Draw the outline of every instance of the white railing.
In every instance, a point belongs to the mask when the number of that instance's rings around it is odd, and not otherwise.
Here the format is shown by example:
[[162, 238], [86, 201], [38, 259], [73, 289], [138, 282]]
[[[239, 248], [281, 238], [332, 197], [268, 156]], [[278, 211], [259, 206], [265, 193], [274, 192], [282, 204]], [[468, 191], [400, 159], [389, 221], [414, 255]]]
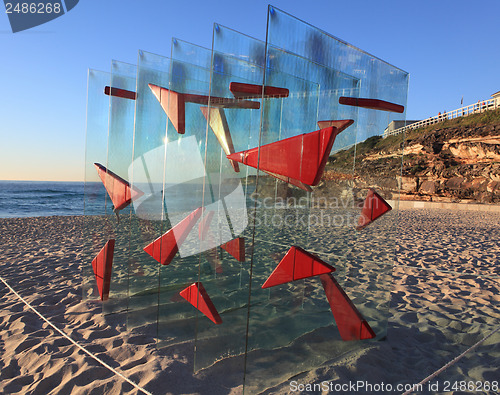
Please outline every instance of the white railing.
[[389, 132], [384, 133], [384, 138], [390, 136], [399, 134], [405, 131], [419, 128], [438, 123], [448, 119], [452, 119], [478, 113], [489, 110], [500, 108], [500, 99], [491, 99], [480, 101], [474, 104], [435, 116], [426, 119], [394, 130]]

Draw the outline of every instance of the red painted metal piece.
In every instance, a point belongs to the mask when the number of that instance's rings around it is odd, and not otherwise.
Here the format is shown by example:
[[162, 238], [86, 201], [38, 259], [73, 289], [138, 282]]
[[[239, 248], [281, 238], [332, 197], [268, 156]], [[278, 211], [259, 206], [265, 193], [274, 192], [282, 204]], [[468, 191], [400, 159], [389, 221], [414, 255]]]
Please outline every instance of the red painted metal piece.
[[199, 239], [202, 241], [206, 239], [208, 230], [210, 226], [211, 221], [214, 215], [214, 211], [208, 211], [200, 221], [199, 228]]
[[102, 165], [98, 163], [94, 163], [98, 173], [113, 204], [115, 212], [121, 210], [129, 205], [131, 201], [143, 195], [143, 192], [136, 188], [131, 188], [130, 183], [111, 171], [107, 169]]
[[168, 265], [178, 251], [178, 246], [183, 243], [186, 238], [200, 217], [202, 212], [202, 208], [198, 208], [188, 216], [161, 236], [145, 247], [144, 251], [154, 258], [157, 261], [163, 265]]
[[341, 132], [354, 123], [354, 120], [350, 119], [346, 119], [348, 120], [332, 120], [318, 121], [317, 123], [319, 128], [321, 129], [333, 126], [337, 128], [339, 133]]
[[[209, 123], [210, 127], [218, 140], [222, 148], [226, 155], [229, 155], [235, 152], [235, 151], [227, 120], [223, 108], [211, 107], [199, 107], [202, 113]], [[237, 162], [233, 160], [229, 160], [235, 172], [239, 172], [239, 166]]]
[[231, 240], [230, 241], [226, 243], [221, 245], [220, 247], [226, 251], [239, 261], [244, 263], [245, 259], [245, 241], [243, 237], [238, 237], [238, 238]]
[[218, 312], [201, 282], [195, 282], [180, 292], [179, 294], [191, 304], [210, 319], [210, 320], [216, 324], [221, 324], [222, 320]]
[[115, 239], [109, 239], [104, 246], [93, 260], [92, 265], [97, 284], [97, 285], [101, 300], [104, 301], [108, 300], [109, 296], [111, 278]]
[[151, 84], [147, 84], [159, 102], [161, 106], [165, 112], [176, 130], [180, 134], [185, 134], [185, 101], [182, 95], [176, 92]]
[[[229, 88], [230, 90], [236, 98], [246, 97], [253, 98], [253, 97], [257, 98], [262, 97], [262, 85], [250, 84], [245, 83], [231, 82]], [[281, 88], [272, 86], [264, 86], [264, 97], [266, 98], [270, 97], [274, 98], [289, 97], [289, 90], [285, 88]]]
[[227, 157], [249, 166], [259, 169], [271, 175], [278, 175], [288, 177], [301, 183], [312, 186], [316, 185], [320, 180], [336, 136], [338, 133], [337, 128], [333, 127], [323, 129], [293, 137], [265, 145], [245, 151], [229, 155]]
[[202, 95], [180, 93], [152, 84], [147, 84], [160, 103], [174, 127], [179, 134], [185, 134], [185, 103], [195, 103], [211, 107], [228, 108], [259, 109], [261, 103], [254, 101], [242, 100], [230, 98], [213, 97]]
[[361, 214], [358, 220], [357, 230], [361, 230], [368, 225], [378, 218], [392, 209], [392, 208], [374, 189], [370, 188], [364, 203]]
[[104, 92], [107, 95], [134, 100], [136, 99], [136, 92], [118, 88], [106, 86]]
[[332, 266], [324, 262], [316, 256], [296, 246], [292, 246], [262, 286], [262, 288], [266, 288], [282, 284], [293, 281], [327, 273], [333, 272], [336, 270]]
[[400, 105], [394, 103], [376, 99], [365, 98], [347, 97], [340, 97], [339, 100], [340, 104], [353, 106], [371, 109], [391, 112], [402, 113], [404, 112], [404, 106]]
[[322, 274], [320, 278], [332, 312], [341, 336], [344, 341], [370, 339], [376, 336], [374, 332], [368, 323], [359, 312], [348, 296], [331, 274]]

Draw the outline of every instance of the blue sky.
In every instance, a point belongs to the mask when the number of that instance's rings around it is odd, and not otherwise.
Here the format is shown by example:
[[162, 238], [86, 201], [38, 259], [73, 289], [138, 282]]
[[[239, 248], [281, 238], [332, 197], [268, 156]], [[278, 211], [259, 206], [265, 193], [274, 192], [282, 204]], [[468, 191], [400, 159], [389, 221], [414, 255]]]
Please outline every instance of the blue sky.
[[[4, 7], [0, 5], [0, 47], [2, 51], [0, 82], [1, 99], [0, 114], [0, 180], [83, 180], [87, 73], [88, 68], [108, 71], [112, 59], [136, 64], [138, 49], [169, 56], [171, 37], [176, 37], [210, 48], [213, 22], [219, 23], [260, 39], [265, 40], [267, 5], [270, 1], [130, 0], [80, 0], [79, 4], [67, 14], [50, 22], [26, 31], [12, 34]], [[476, 3], [444, 0], [397, 1], [275, 0], [272, 4], [410, 73], [410, 80], [407, 119], [421, 119], [460, 107], [462, 95], [465, 106], [487, 98], [500, 89], [500, 32], [498, 26], [500, 0], [485, 0]]]

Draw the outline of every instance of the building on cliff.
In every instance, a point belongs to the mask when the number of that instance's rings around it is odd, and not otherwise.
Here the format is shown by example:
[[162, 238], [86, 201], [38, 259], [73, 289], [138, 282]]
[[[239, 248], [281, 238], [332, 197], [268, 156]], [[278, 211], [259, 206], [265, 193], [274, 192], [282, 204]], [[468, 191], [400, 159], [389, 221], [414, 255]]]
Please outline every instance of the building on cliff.
[[498, 107], [500, 104], [500, 91], [497, 92], [491, 95], [492, 98], [496, 100], [496, 106], [494, 107]]
[[392, 120], [384, 131], [384, 137], [393, 134], [392, 132], [397, 129], [407, 126], [420, 121], [421, 120]]

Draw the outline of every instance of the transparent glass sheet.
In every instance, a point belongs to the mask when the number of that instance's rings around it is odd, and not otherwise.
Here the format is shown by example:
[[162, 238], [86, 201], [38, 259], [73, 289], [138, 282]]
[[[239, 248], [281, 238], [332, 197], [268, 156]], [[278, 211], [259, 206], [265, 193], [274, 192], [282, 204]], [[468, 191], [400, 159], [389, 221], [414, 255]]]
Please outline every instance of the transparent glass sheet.
[[[355, 238], [354, 224], [359, 210], [354, 205], [352, 181], [355, 177], [355, 145], [359, 134], [358, 108], [338, 105], [339, 97], [343, 96], [358, 97], [360, 83], [359, 79], [301, 56], [286, 51], [273, 45], [270, 36], [268, 46], [269, 68], [266, 72], [266, 85], [276, 85], [275, 80], [281, 78], [286, 86], [287, 80], [286, 74], [305, 77], [319, 86], [318, 93], [315, 97], [317, 108], [315, 114], [310, 111], [305, 112], [305, 116], [318, 122], [311, 131], [330, 126], [330, 121], [350, 122], [340, 126], [332, 147], [332, 152], [343, 152], [336, 164], [329, 158], [322, 180], [313, 190], [308, 199], [311, 212], [306, 225], [309, 228], [305, 231], [313, 234], [318, 242], [311, 247], [316, 253], [328, 255], [331, 263], [344, 262], [346, 255], [352, 248]], [[299, 106], [304, 106], [299, 100], [307, 103], [312, 99], [304, 97], [302, 92], [298, 92], [296, 101]], [[336, 277], [343, 276], [343, 264], [337, 267]], [[330, 232], [320, 235], [324, 228], [330, 228]], [[270, 20], [269, 30], [275, 29]], [[286, 125], [288, 130], [292, 125]]]
[[[253, 70], [257, 74], [259, 70], [263, 79], [263, 70], [265, 66], [265, 60], [266, 44], [265, 42], [246, 35], [240, 32], [224, 26], [215, 22], [214, 27], [213, 43], [214, 53], [214, 68], [216, 68], [217, 62], [216, 60], [218, 56], [227, 56], [241, 60], [250, 65], [256, 66]], [[257, 75], [253, 80], [257, 81], [259, 77]], [[250, 72], [253, 68], [245, 68]], [[262, 78], [260, 81], [255, 83], [262, 84]]]
[[106, 191], [94, 165], [95, 162], [106, 164], [109, 111], [109, 96], [105, 95], [104, 90], [105, 86], [109, 85], [111, 77], [109, 73], [89, 69], [88, 74], [87, 111], [85, 151], [84, 208], [83, 232], [84, 248], [84, 255], [82, 269], [82, 280], [83, 300], [92, 299], [100, 299], [91, 262], [107, 242], [107, 235], [109, 234], [108, 223], [105, 216], [106, 208]]
[[[383, 206], [384, 199], [392, 209], [355, 232], [355, 241], [352, 251], [346, 261], [346, 270], [345, 287], [357, 297], [360, 312], [370, 324], [379, 338], [383, 338], [386, 333], [387, 324], [390, 315], [389, 310], [390, 296], [392, 285], [392, 268], [396, 255], [396, 243], [398, 236], [399, 180], [402, 162], [402, 155], [390, 156], [384, 155], [383, 145], [389, 143], [380, 136], [384, 131], [380, 131], [379, 136], [373, 136], [357, 144], [354, 171], [355, 178], [352, 193], [354, 205], [358, 204], [358, 214], [354, 219], [355, 227], [363, 224], [363, 218], [359, 216], [373, 192], [377, 198], [372, 200], [375, 208]], [[392, 121], [391, 113], [369, 109], [366, 112], [380, 112], [379, 120], [386, 116], [386, 126]], [[392, 137], [391, 143], [403, 146], [404, 134]], [[397, 115], [404, 121], [406, 112]], [[387, 99], [392, 102], [396, 102], [397, 98]], [[404, 84], [400, 89], [407, 89]], [[402, 103], [406, 108], [406, 102]]]
[[[400, 104], [405, 106], [407, 98], [408, 73], [377, 58], [309, 24], [272, 6], [269, 6], [268, 32], [267, 33], [269, 50], [276, 48], [294, 53], [315, 63], [326, 66], [343, 74], [359, 80], [359, 98], [374, 98]], [[386, 119], [387, 115], [380, 111], [372, 111], [360, 108], [358, 115], [358, 128], [359, 132], [358, 141], [363, 141], [369, 137], [381, 134], [387, 126]], [[400, 115], [393, 113], [390, 120], [401, 119]]]
[[[381, 135], [395, 115], [380, 111], [340, 105], [339, 98], [343, 96], [379, 99], [406, 105], [407, 75], [394, 82], [389, 69], [377, 64], [382, 62], [270, 6], [265, 85], [288, 87], [292, 80], [283, 73], [306, 76], [317, 84], [318, 92], [298, 87], [290, 90], [290, 97], [283, 100], [292, 107], [284, 119], [295, 116], [295, 124], [304, 127], [300, 132], [287, 124], [290, 136], [328, 126], [315, 125], [317, 121], [353, 120], [355, 124], [340, 132], [334, 151], [343, 149], [340, 155], [331, 157], [321, 180], [307, 198], [310, 211], [305, 211], [305, 223], [301, 226], [286, 226], [282, 252], [278, 255], [275, 231], [271, 249], [276, 249], [276, 255], [283, 256], [289, 246], [298, 245], [336, 268], [333, 276], [379, 339], [385, 336], [389, 304], [392, 264], [394, 260], [396, 209], [365, 228], [357, 231], [358, 219], [362, 206], [370, 188], [385, 189], [381, 192], [387, 200], [397, 194], [397, 170], [401, 165], [401, 157], [396, 158], [393, 170], [384, 169], [374, 177], [357, 163], [356, 143], [374, 135]], [[255, 265], [265, 260], [257, 255], [263, 250], [256, 247], [253, 259], [253, 276], [246, 364], [245, 391], [252, 393], [263, 390], [296, 374], [339, 356], [348, 351], [364, 346], [367, 342], [342, 340], [341, 333], [345, 322], [334, 320], [322, 283], [318, 276], [273, 287], [268, 290], [269, 300], [267, 304], [259, 303], [259, 291]], [[263, 121], [261, 148], [266, 142], [266, 126], [274, 130], [273, 122]], [[299, 114], [312, 99], [316, 102], [316, 111], [304, 111], [301, 118]], [[305, 159], [311, 154], [304, 143], [301, 155]], [[299, 205], [294, 207], [295, 217], [300, 218]], [[297, 95], [296, 102], [286, 100], [294, 97], [293, 92]]]
[[[260, 85], [262, 81], [262, 71], [249, 62], [218, 52], [218, 48], [221, 44], [219, 34], [225, 35], [225, 28], [216, 25], [214, 32], [213, 61], [214, 66], [210, 75], [210, 95], [213, 101], [207, 110], [209, 117], [206, 145], [207, 154], [205, 165], [207, 172], [204, 200], [206, 209], [214, 212], [203, 244], [212, 238], [215, 242], [213, 248], [202, 254], [200, 264], [200, 279], [220, 315], [222, 323], [216, 325], [201, 314], [198, 315], [195, 363], [195, 371], [202, 369], [223, 358], [234, 357], [232, 364], [236, 371], [241, 372], [241, 383], [244, 370], [242, 354], [245, 352], [249, 289], [250, 259], [252, 240], [251, 213], [253, 209], [252, 195], [255, 191], [256, 170], [228, 159], [225, 155], [257, 147], [262, 102], [260, 97], [245, 97], [237, 98], [230, 90], [230, 83], [235, 82]], [[216, 98], [224, 98], [232, 102], [229, 107], [218, 106]], [[230, 253], [231, 246], [238, 246]]]
[[[207, 248], [213, 248], [213, 243], [205, 248], [200, 244], [201, 223], [208, 212], [201, 211], [204, 205], [211, 210], [208, 200], [205, 204], [203, 194], [204, 188], [212, 193], [212, 188], [208, 181], [205, 165], [205, 146], [207, 122], [200, 108], [200, 104], [191, 102], [187, 97], [182, 115], [185, 117], [184, 130], [169, 124], [167, 135], [166, 159], [164, 185], [164, 202], [167, 221], [171, 226], [163, 231], [174, 232], [178, 250], [168, 265], [160, 267], [160, 281], [158, 335], [160, 347], [186, 343], [184, 349], [192, 359], [196, 332], [196, 318], [199, 311], [181, 296], [181, 292], [199, 280], [199, 270], [213, 271], [211, 266], [206, 267], [202, 252]], [[198, 66], [173, 59], [169, 89], [179, 95], [197, 95], [208, 100], [209, 88], [209, 70]], [[188, 58], [196, 63], [192, 55]]]
[[[124, 181], [108, 178], [106, 187], [110, 189], [123, 189], [129, 178], [128, 171], [132, 161], [134, 130], [135, 98], [137, 66], [113, 60], [111, 64], [111, 72], [109, 104], [109, 120], [107, 161], [102, 163], [109, 171], [118, 176]], [[112, 273], [111, 278], [109, 300], [103, 304], [103, 312], [107, 314], [127, 310], [128, 302], [128, 293], [130, 222], [131, 204], [117, 211], [107, 194], [107, 203], [106, 207], [110, 233], [108, 239], [115, 239]]]
[[211, 59], [212, 51], [209, 49], [188, 42], [177, 38], [172, 39], [171, 55], [171, 59], [179, 61], [184, 63], [188, 63], [199, 67], [203, 69], [209, 70], [211, 66]]
[[133, 188], [141, 193], [132, 200], [132, 204], [129, 269], [129, 298], [128, 329], [140, 326], [155, 331], [158, 317], [159, 262], [154, 259], [144, 251], [145, 247], [161, 236], [164, 228], [168, 228], [169, 224], [164, 223], [163, 187], [167, 122], [167, 116], [159, 101], [148, 84], [153, 84], [160, 87], [169, 85], [171, 64], [169, 59], [143, 51], [139, 51], [137, 70], [137, 95], [135, 103], [135, 122], [133, 156], [133, 160], [128, 169], [128, 176]]
[[[317, 298], [322, 285], [318, 278], [293, 281], [263, 289], [263, 285], [291, 247], [296, 246], [311, 252], [309, 229], [310, 210], [313, 194], [290, 184], [284, 183], [265, 173], [260, 173], [254, 198], [259, 201], [256, 206], [254, 236], [255, 240], [252, 259], [252, 278], [248, 330], [245, 389], [251, 393], [262, 388], [253, 379], [252, 374], [259, 370], [258, 376], [268, 383], [272, 382], [270, 375], [277, 379], [283, 370], [287, 375], [295, 369], [301, 370], [314, 354], [304, 358], [304, 352], [291, 352], [293, 358], [279, 361], [280, 367], [266, 373], [267, 364], [283, 349], [289, 350], [295, 344], [301, 344], [309, 332], [331, 321], [328, 304]], [[309, 74], [304, 73], [299, 77], [296, 68], [293, 76], [279, 69], [272, 62], [275, 58], [271, 57], [265, 72], [265, 85], [289, 89], [289, 96], [278, 100], [272, 97], [264, 99], [260, 137], [260, 147], [270, 146], [283, 140], [302, 135], [293, 145], [284, 147], [282, 161], [289, 161], [289, 166], [301, 168], [308, 159], [308, 147], [303, 135], [318, 130], [320, 86], [317, 82], [307, 80]], [[260, 159], [261, 167], [273, 162], [273, 157], [262, 152]], [[296, 56], [288, 54], [288, 59], [283, 61], [289, 64], [299, 60]], [[292, 150], [299, 145], [299, 155]], [[293, 158], [287, 155], [288, 151], [294, 152]]]

